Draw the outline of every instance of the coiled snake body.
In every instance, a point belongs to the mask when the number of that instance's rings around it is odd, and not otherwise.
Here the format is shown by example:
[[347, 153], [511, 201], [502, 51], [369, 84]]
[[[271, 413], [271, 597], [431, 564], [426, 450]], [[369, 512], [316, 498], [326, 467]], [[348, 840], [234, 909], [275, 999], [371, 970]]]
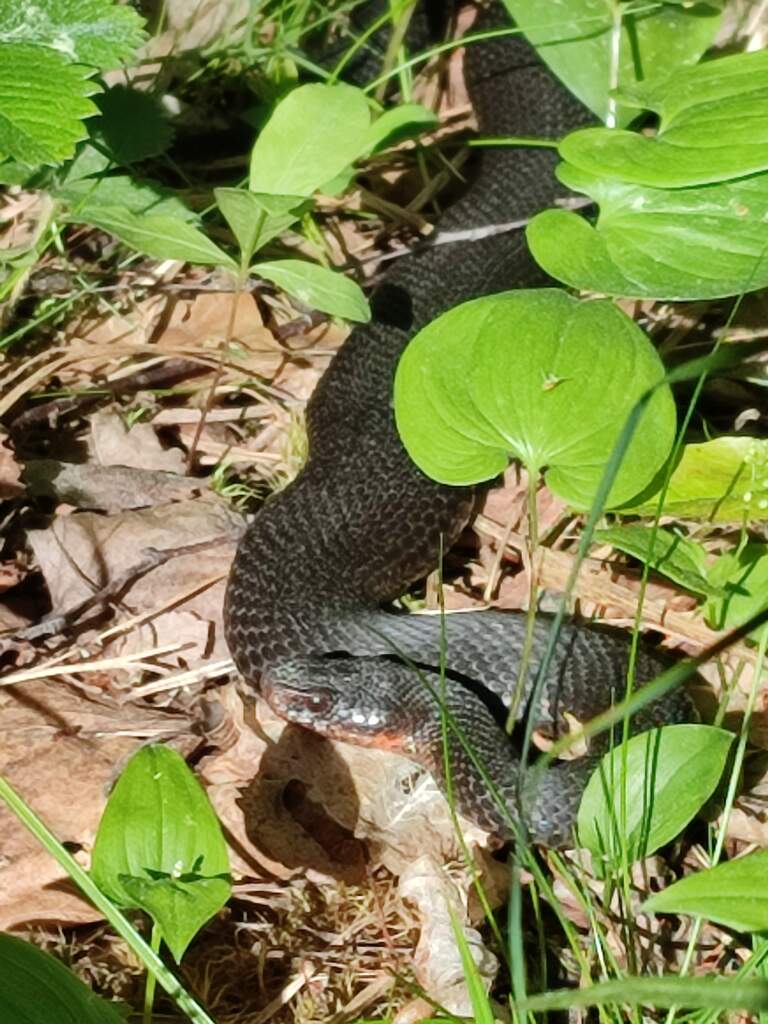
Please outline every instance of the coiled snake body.
[[[398, 750], [427, 766], [441, 780], [444, 774], [442, 725], [435, 691], [440, 689], [441, 624], [438, 617], [394, 614], [380, 608], [436, 566], [440, 549], [453, 543], [471, 515], [472, 492], [431, 482], [409, 461], [395, 430], [392, 411], [392, 381], [397, 361], [410, 336], [446, 309], [478, 295], [548, 283], [527, 250], [522, 229], [428, 247], [398, 261], [372, 297], [373, 322], [355, 329], [321, 380], [307, 408], [309, 457], [297, 480], [267, 503], [244, 535], [232, 567], [225, 607], [227, 639], [239, 670], [285, 718], [329, 737]], [[522, 814], [534, 840], [549, 844], [567, 843], [593, 756], [556, 764], [545, 772], [534, 791], [521, 784], [519, 750], [500, 724], [517, 676], [524, 626], [522, 615], [480, 612], [446, 617], [447, 665], [444, 696], [449, 713], [477, 754], [474, 759], [455, 736], [450, 742], [452, 790], [459, 810], [502, 837], [511, 837]], [[481, 132], [557, 138], [589, 120], [586, 110], [553, 78], [523, 40], [512, 35], [467, 47], [465, 74]], [[536, 707], [530, 707], [530, 684], [519, 711], [555, 731], [565, 726], [565, 712], [585, 722], [624, 693], [628, 647], [626, 635], [569, 624], [563, 629]], [[484, 153], [475, 182], [440, 221], [440, 231], [465, 231], [527, 219], [563, 193], [553, 177], [555, 155], [551, 150], [494, 148]], [[686, 696], [673, 694], [645, 708], [636, 728], [690, 716]], [[549, 625], [543, 617], [537, 623], [529, 680], [535, 677]], [[658, 674], [660, 663], [652, 653], [642, 650], [636, 670], [639, 682]]]

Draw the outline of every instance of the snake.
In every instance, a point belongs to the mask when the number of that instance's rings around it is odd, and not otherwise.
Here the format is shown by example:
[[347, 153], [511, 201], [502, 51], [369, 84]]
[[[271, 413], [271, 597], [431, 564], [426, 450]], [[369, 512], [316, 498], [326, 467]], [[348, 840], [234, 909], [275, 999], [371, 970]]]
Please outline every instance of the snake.
[[[551, 148], [485, 148], [464, 194], [443, 213], [430, 242], [393, 262], [370, 297], [372, 321], [354, 328], [320, 379], [306, 408], [307, 458], [295, 480], [264, 503], [246, 529], [232, 563], [224, 606], [225, 635], [238, 672], [283, 719], [327, 738], [398, 752], [427, 769], [463, 815], [502, 842], [518, 837], [522, 827], [533, 842], [552, 847], [572, 844], [579, 801], [604, 745], [595, 741], [585, 754], [532, 772], [521, 732], [524, 726], [558, 737], [575, 721], [587, 722], [625, 695], [629, 649], [628, 633], [567, 618], [541, 673], [551, 627], [549, 617], [536, 613], [523, 692], [516, 695], [526, 632], [525, 613], [489, 609], [441, 616], [399, 611], [393, 602], [434, 569], [471, 519], [475, 490], [436, 483], [421, 472], [405, 452], [395, 427], [392, 395], [395, 370], [405, 346], [420, 329], [454, 305], [485, 295], [552, 284], [529, 253], [521, 225], [564, 193], [554, 174], [557, 155]], [[468, 44], [463, 60], [466, 85], [481, 134], [559, 139], [593, 117], [554, 76], [518, 32]], [[691, 703], [683, 691], [675, 690], [650, 702], [631, 719], [634, 732], [692, 718]], [[668, 663], [653, 647], [640, 645], [635, 666], [636, 686], [654, 678]], [[495, 4], [478, 15], [473, 31], [511, 23]]]

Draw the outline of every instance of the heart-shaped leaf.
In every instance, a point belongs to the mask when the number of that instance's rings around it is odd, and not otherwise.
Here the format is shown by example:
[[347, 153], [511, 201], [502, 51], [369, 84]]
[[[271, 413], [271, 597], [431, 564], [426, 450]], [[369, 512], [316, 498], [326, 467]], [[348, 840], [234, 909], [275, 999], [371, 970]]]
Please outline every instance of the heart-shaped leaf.
[[765, 243], [765, 219], [768, 215], [768, 174], [695, 188], [665, 190], [627, 184], [590, 174], [569, 164], [559, 165], [557, 175], [567, 186], [590, 195], [600, 206], [600, 215], [594, 226], [577, 214], [562, 210], [547, 210], [534, 217], [527, 229], [527, 241], [536, 260], [550, 275], [576, 288], [617, 295], [677, 300], [716, 298], [761, 288], [768, 284], [768, 254]]
[[591, 174], [658, 188], [677, 188], [718, 182], [768, 169], [768, 50], [738, 54], [677, 71], [661, 85], [638, 86], [631, 97], [635, 105], [656, 110], [660, 117], [659, 131], [653, 136], [629, 131], [588, 128], [570, 134], [560, 143], [559, 152], [564, 160]]
[[546, 468], [547, 486], [578, 508], [589, 508], [608, 460], [632, 407], [650, 388], [656, 388], [625, 454], [608, 500], [613, 506], [644, 489], [668, 457], [675, 431], [675, 410], [669, 389], [662, 383], [664, 368], [648, 339], [629, 317], [608, 301], [581, 302], [554, 288], [504, 293], [469, 301], [443, 314], [416, 335], [402, 357], [395, 377], [395, 410], [398, 429], [409, 454], [426, 474], [446, 484], [468, 484], [491, 478], [506, 468], [509, 458], [518, 458], [534, 473]]

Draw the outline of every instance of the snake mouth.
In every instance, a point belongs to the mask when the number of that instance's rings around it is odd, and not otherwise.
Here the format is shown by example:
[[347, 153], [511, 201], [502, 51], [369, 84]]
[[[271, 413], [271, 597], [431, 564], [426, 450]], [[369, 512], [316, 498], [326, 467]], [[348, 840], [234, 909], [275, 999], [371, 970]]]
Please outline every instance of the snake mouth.
[[328, 739], [350, 743], [359, 746], [384, 750], [413, 757], [413, 745], [408, 735], [391, 722], [387, 722], [383, 714], [372, 711], [365, 712], [344, 703], [338, 691], [331, 688], [319, 686], [309, 690], [286, 683], [269, 680], [262, 686], [262, 695], [275, 713], [290, 723], [304, 727]]

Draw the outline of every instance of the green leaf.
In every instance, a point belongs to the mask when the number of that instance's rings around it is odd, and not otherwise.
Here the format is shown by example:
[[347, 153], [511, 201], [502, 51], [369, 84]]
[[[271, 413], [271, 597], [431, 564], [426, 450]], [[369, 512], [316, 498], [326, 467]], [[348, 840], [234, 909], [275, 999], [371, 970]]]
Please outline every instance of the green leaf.
[[[428, 476], [448, 484], [468, 484], [495, 477], [514, 456], [536, 473], [546, 467], [547, 486], [577, 508], [589, 508], [610, 454], [636, 401], [664, 378], [662, 364], [644, 333], [623, 313], [608, 301], [579, 302], [555, 288], [517, 291], [471, 300], [443, 314], [416, 335], [402, 357], [395, 377], [395, 410], [398, 429], [409, 455]], [[669, 455], [675, 432], [675, 410], [668, 387], [658, 387], [642, 415], [639, 428], [626, 451], [608, 501], [615, 506], [642, 490], [652, 479]]]
[[358, 322], [369, 322], [371, 313], [367, 300], [357, 284], [340, 273], [312, 263], [290, 259], [259, 263], [251, 268], [252, 272], [276, 284], [287, 293], [309, 307], [336, 316]]
[[685, 189], [664, 190], [631, 185], [591, 175], [566, 163], [559, 165], [557, 175], [566, 185], [591, 196], [600, 205], [600, 215], [595, 227], [578, 214], [561, 210], [548, 210], [536, 215], [526, 229], [527, 241], [536, 260], [550, 275], [576, 288], [617, 295], [682, 300], [724, 297], [760, 288], [768, 284], [768, 253], [765, 242], [765, 219], [768, 215], [768, 174], [721, 184]]
[[67, 215], [71, 219], [80, 219], [87, 222], [92, 218], [98, 219], [104, 207], [119, 207], [135, 215], [162, 215], [194, 224], [198, 221], [197, 216], [179, 199], [173, 191], [153, 182], [130, 178], [126, 175], [111, 175], [100, 177], [75, 179], [54, 190], [54, 194], [68, 203], [72, 208]]
[[[665, 498], [662, 514], [679, 518], [694, 518], [717, 522], [738, 522], [747, 519], [768, 519], [768, 441], [750, 437], [723, 437], [703, 443], [686, 445], [679, 463], [673, 472]], [[652, 498], [632, 508], [632, 515], [656, 516], [657, 498]]]
[[249, 189], [254, 192], [308, 197], [325, 183], [331, 180], [364, 152], [368, 139], [370, 116], [366, 98], [360, 90], [352, 86], [340, 84], [330, 86], [312, 84], [299, 87], [288, 94], [277, 106], [256, 140], [251, 156]]
[[[590, 778], [581, 801], [578, 817], [579, 841], [596, 856], [607, 856], [611, 861], [618, 862], [624, 846], [632, 861], [647, 856], [677, 836], [712, 794], [722, 774], [733, 738], [731, 733], [710, 726], [690, 724], [680, 724], [647, 731], [629, 739], [625, 749], [620, 744], [606, 755]], [[623, 787], [626, 794], [626, 822], [620, 821]], [[618, 834], [623, 824], [624, 836]]]
[[[22, 43], [0, 44], [0, 159], [10, 158], [29, 165], [56, 164], [72, 156], [77, 142], [86, 136], [82, 120], [98, 112], [96, 105], [88, 98], [98, 87], [87, 79], [92, 72], [87, 68], [70, 64], [64, 56], [46, 48]], [[19, 10], [24, 11], [24, 5], [16, 4]]]
[[72, 217], [75, 221], [91, 224], [113, 234], [130, 247], [156, 259], [172, 259], [196, 264], [218, 266], [237, 271], [237, 265], [231, 257], [218, 247], [199, 230], [181, 218], [164, 214], [138, 215], [123, 207], [89, 204], [84, 209], [74, 212]]
[[598, 542], [607, 542], [619, 550], [631, 555], [695, 594], [716, 594], [720, 590], [709, 581], [706, 552], [698, 543], [662, 527], [656, 529], [638, 524], [629, 524], [596, 531], [593, 538]]
[[464, 979], [470, 999], [473, 1012], [472, 1016], [473, 1024], [495, 1024], [496, 1016], [485, 984], [464, 931], [456, 915], [454, 908], [448, 903], [448, 910], [455, 942], [459, 952]]
[[[717, 629], [734, 629], [740, 627], [755, 615], [768, 607], [768, 545], [756, 543], [746, 545], [741, 551], [721, 556], [710, 571], [711, 579], [721, 585], [721, 590], [725, 592], [722, 596], [714, 596], [707, 602], [706, 619]], [[762, 626], [750, 633], [750, 638], [757, 641], [760, 635], [768, 626]]]
[[205, 793], [183, 759], [169, 747], [154, 745], [141, 748], [128, 762], [111, 795], [99, 826], [92, 856], [92, 875], [101, 890], [122, 907], [143, 909], [152, 916], [178, 962], [193, 936], [226, 902], [230, 894], [228, 853], [217, 819]]
[[[603, 0], [560, 0], [556, 3], [543, 3], [539, 0], [504, 0], [507, 9], [553, 71], [583, 103], [604, 122], [609, 106], [612, 24], [609, 5]], [[621, 89], [629, 89], [638, 81], [667, 77], [678, 65], [695, 63], [712, 43], [720, 23], [721, 13], [715, 4], [700, 3], [692, 9], [662, 6], [643, 14], [624, 17], [621, 34], [618, 84]], [[625, 124], [637, 114], [636, 109], [619, 104], [617, 124]]]
[[768, 1009], [768, 982], [760, 980], [706, 976], [700, 977], [682, 977], [677, 975], [643, 976], [622, 975], [619, 979], [587, 986], [579, 989], [567, 988], [534, 995], [516, 1004], [515, 1009], [522, 1013], [535, 1013], [602, 1005], [635, 1006], [704, 1008], [712, 1010], [728, 1010], [747, 1009], [757, 1011]]
[[113, 68], [132, 57], [135, 50], [144, 40], [143, 21], [131, 7], [114, 3], [110, 0], [39, 0], [33, 6], [13, 0], [0, 0], [0, 46], [7, 41], [15, 43], [33, 43], [58, 51], [70, 61], [100, 69]]
[[641, 909], [652, 913], [682, 913], [702, 916], [729, 927], [745, 931], [768, 931], [768, 851], [761, 851], [683, 878], [646, 901]]
[[157, 98], [151, 94], [117, 84], [108, 89], [97, 98], [96, 102], [102, 116], [90, 125], [92, 132], [101, 139], [114, 162], [121, 165], [134, 163], [161, 154], [169, 148], [173, 134], [168, 120], [164, 114]]
[[124, 1024], [125, 1019], [115, 1005], [99, 997], [94, 993], [57, 959], [28, 942], [0, 932], [0, 1019], [8, 1024]]
[[637, 105], [658, 111], [661, 126], [654, 137], [635, 132], [588, 128], [570, 134], [560, 143], [559, 152], [564, 160], [589, 173], [630, 183], [665, 188], [674, 188], [718, 182], [768, 169], [768, 50], [733, 55], [690, 68], [680, 69], [661, 85], [639, 86], [632, 96]]
[[266, 196], [234, 188], [218, 188], [213, 190], [216, 202], [238, 241], [245, 263], [249, 262], [253, 254], [274, 238], [278, 236], [299, 219], [306, 205], [301, 197]]
[[404, 139], [413, 137], [435, 129], [439, 123], [439, 119], [435, 113], [422, 105], [414, 103], [405, 103], [386, 111], [372, 123], [369, 129], [367, 141], [364, 148], [365, 154], [375, 153], [398, 143]]

